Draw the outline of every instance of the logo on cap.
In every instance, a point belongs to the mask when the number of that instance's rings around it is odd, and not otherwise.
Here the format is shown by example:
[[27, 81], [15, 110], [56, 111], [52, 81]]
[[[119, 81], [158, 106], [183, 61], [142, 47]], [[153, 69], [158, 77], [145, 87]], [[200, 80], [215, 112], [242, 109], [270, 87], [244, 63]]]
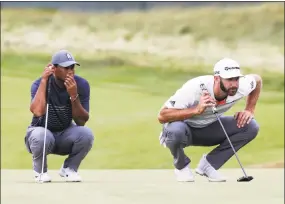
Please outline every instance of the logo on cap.
[[231, 70], [238, 69], [239, 70], [241, 68], [237, 67], [226, 67], [224, 68], [226, 71]]
[[68, 53], [66, 55], [69, 60], [72, 59], [71, 55]]

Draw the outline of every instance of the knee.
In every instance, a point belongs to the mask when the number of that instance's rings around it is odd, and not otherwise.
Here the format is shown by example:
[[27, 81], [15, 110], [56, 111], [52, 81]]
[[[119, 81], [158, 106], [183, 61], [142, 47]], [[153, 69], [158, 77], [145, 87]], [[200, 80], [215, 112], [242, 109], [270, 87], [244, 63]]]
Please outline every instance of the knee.
[[183, 139], [187, 133], [186, 134], [185, 126], [186, 124], [182, 122], [172, 122], [165, 128], [166, 140], [165, 142], [167, 146], [171, 146], [180, 145], [183, 141]]
[[[36, 127], [31, 133], [29, 139], [31, 144], [37, 144], [43, 146], [44, 142], [45, 130], [45, 128], [41, 127]], [[54, 143], [54, 139], [52, 133], [48, 130], [47, 129], [46, 136], [46, 144], [53, 143]]]
[[257, 136], [257, 135], [259, 131], [259, 126], [257, 122], [255, 121], [257, 120], [251, 120], [251, 121], [248, 125], [247, 131], [248, 133], [249, 138], [247, 139], [252, 140]]
[[83, 126], [79, 126], [78, 128], [78, 132], [80, 136], [79, 138], [80, 138], [78, 142], [85, 145], [93, 145], [94, 139], [94, 135], [91, 130], [90, 128]]
[[[35, 127], [30, 134], [28, 138], [29, 148], [30, 146], [31, 151], [35, 153], [38, 151], [42, 151], [44, 144], [45, 128], [41, 127]], [[55, 142], [55, 140], [52, 133], [48, 130], [47, 129], [46, 137], [46, 141], [45, 145], [52, 148]]]

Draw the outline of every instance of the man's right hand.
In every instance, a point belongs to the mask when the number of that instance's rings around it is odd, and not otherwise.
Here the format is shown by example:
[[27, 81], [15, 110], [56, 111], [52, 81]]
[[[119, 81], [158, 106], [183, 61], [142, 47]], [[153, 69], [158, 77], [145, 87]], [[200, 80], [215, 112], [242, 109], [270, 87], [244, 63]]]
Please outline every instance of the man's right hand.
[[197, 107], [196, 108], [197, 114], [199, 115], [203, 113], [207, 107], [214, 107], [216, 104], [216, 102], [207, 91], [203, 91], [202, 95], [200, 99], [200, 101]]
[[49, 76], [54, 73], [54, 66], [52, 64], [49, 64], [45, 67], [44, 71], [42, 75], [42, 79], [47, 80], [48, 80]]
[[36, 87], [32, 86], [33, 88], [32, 92], [36, 92], [30, 105], [30, 111], [37, 117], [43, 116], [46, 112], [46, 94], [47, 82], [50, 75], [54, 73], [54, 67], [52, 64], [48, 64], [45, 68], [42, 74], [42, 78], [40, 84], [36, 84]]

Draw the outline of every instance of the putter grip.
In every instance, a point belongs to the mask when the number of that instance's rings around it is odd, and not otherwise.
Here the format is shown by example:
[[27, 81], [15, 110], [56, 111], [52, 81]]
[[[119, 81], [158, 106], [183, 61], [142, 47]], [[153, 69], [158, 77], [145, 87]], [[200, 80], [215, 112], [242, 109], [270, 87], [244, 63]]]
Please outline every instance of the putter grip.
[[51, 77], [50, 75], [48, 79], [47, 90], [47, 103], [49, 98], [50, 93], [51, 81]]
[[[201, 90], [203, 91], [203, 90], [208, 92], [208, 91], [204, 83], [201, 83], [200, 86]], [[212, 107], [212, 111], [214, 114], [218, 112], [217, 111], [216, 107]]]

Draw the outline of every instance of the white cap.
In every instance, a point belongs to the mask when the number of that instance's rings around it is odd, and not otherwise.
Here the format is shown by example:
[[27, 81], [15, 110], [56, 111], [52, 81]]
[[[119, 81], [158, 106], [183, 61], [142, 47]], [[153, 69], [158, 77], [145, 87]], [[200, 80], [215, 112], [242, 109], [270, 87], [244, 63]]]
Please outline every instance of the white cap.
[[219, 76], [226, 79], [228, 78], [239, 77], [243, 76], [240, 71], [240, 67], [238, 63], [236, 61], [229, 58], [223, 58], [214, 65], [214, 76]]

